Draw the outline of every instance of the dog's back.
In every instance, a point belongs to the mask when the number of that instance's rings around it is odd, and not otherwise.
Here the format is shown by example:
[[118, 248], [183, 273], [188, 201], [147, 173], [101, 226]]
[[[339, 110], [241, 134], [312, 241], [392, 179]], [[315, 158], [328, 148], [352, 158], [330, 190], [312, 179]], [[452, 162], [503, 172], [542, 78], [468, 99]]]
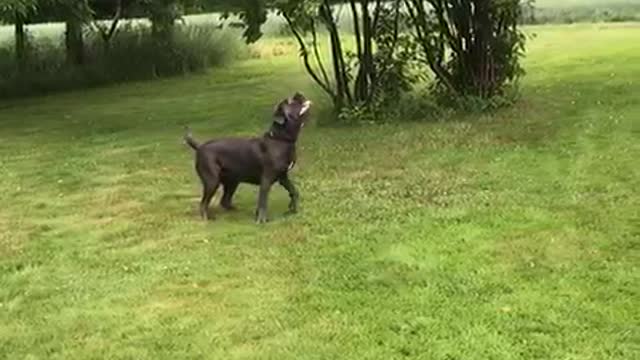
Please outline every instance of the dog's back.
[[244, 182], [254, 184], [259, 184], [262, 171], [261, 139], [255, 138], [224, 138], [222, 139], [210, 140], [198, 146], [196, 153], [196, 166], [203, 170], [216, 173], [222, 182], [230, 180], [237, 182]]

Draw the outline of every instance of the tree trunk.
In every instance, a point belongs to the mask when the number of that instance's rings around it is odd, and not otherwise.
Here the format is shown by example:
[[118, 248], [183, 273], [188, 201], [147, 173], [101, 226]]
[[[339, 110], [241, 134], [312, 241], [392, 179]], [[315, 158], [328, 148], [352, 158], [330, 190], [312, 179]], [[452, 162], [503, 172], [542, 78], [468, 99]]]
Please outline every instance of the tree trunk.
[[27, 58], [26, 49], [26, 35], [24, 18], [18, 14], [16, 14], [15, 21], [15, 51], [16, 61], [20, 70], [24, 70], [26, 63]]
[[363, 99], [363, 91], [366, 87], [366, 75], [365, 66], [363, 66], [363, 55], [362, 36], [360, 23], [359, 16], [356, 5], [356, 0], [350, 0], [350, 6], [354, 23], [354, 35], [356, 42], [357, 57], [359, 66], [358, 69], [356, 79], [354, 83], [354, 96], [358, 99]]
[[339, 46], [339, 38], [331, 30], [330, 33], [331, 53], [334, 71], [334, 75], [336, 84], [336, 98], [335, 107], [340, 110], [345, 104], [346, 93], [348, 90], [346, 85], [343, 80], [343, 69], [342, 64], [340, 58], [341, 54], [341, 50]]
[[369, 13], [369, 0], [361, 0], [363, 31], [363, 41], [364, 45], [363, 58], [361, 59], [360, 66], [362, 68], [363, 78], [362, 83], [357, 95], [359, 101], [365, 101], [368, 99], [369, 87], [375, 80], [375, 73], [373, 57], [373, 42], [374, 30], [372, 27], [372, 22]]
[[177, 16], [177, 5], [175, 0], [165, 0], [157, 2], [151, 9], [150, 20], [152, 24], [152, 36], [159, 44], [163, 44], [165, 45], [171, 43], [173, 36], [175, 25], [175, 20]]
[[102, 26], [97, 20], [93, 22], [94, 27], [100, 35], [102, 39], [103, 43], [103, 51], [106, 55], [110, 51], [111, 43], [112, 38], [115, 36], [122, 13], [122, 0], [118, 0], [116, 12], [111, 21], [111, 25], [107, 28], [106, 26]]
[[171, 73], [176, 71], [176, 67], [181, 65], [175, 63], [172, 57], [175, 25], [175, 21], [177, 14], [176, 2], [173, 0], [162, 0], [156, 2], [151, 9], [150, 17], [152, 32], [152, 37], [156, 48], [153, 63], [155, 76], [160, 76]]
[[340, 110], [344, 105], [353, 103], [348, 83], [348, 78], [346, 72], [346, 66], [339, 32], [333, 16], [331, 12], [331, 8], [329, 2], [325, 0], [320, 9], [320, 13], [324, 20], [325, 24], [330, 36], [331, 52], [334, 71], [334, 75], [336, 83], [336, 99], [335, 104], [336, 110]]
[[66, 22], [65, 45], [66, 43], [67, 59], [68, 63], [74, 65], [82, 65], [84, 62], [84, 44], [82, 22], [74, 18], [69, 18]]
[[163, 44], [168, 44], [171, 42], [173, 34], [174, 26], [173, 20], [169, 22], [164, 19], [153, 19], [156, 20], [152, 22], [152, 36], [158, 43]]

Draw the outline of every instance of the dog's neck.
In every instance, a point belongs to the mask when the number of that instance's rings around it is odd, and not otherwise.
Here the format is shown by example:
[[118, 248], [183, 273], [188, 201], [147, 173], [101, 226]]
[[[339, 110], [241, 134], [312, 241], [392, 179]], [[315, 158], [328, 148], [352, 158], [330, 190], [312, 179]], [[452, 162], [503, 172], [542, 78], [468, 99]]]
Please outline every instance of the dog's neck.
[[297, 142], [301, 128], [301, 126], [296, 124], [292, 121], [287, 120], [283, 124], [273, 123], [269, 131], [265, 135], [265, 137], [275, 140], [281, 141], [293, 145]]

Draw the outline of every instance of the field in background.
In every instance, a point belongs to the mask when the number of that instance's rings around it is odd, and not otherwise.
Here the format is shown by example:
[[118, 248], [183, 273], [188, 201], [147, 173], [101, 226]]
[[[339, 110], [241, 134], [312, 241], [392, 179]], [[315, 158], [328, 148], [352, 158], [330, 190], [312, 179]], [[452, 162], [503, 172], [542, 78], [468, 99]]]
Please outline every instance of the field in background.
[[[196, 209], [200, 188], [193, 170], [191, 151], [181, 144], [182, 126], [190, 123], [198, 139], [260, 133], [268, 124], [270, 107], [279, 99], [300, 88], [317, 101], [316, 122], [329, 105], [308, 79], [294, 54], [248, 60], [204, 75], [119, 86], [24, 100], [0, 101], [0, 169], [3, 173], [0, 215], [0, 359], [166, 359], [187, 358], [232, 359], [636, 359], [640, 357], [640, 274], [639, 183], [640, 51], [640, 24], [610, 24], [531, 27], [537, 36], [530, 44], [521, 103], [495, 114], [351, 128], [306, 127], [301, 141], [299, 162], [293, 176], [302, 191], [302, 214], [285, 219], [287, 193], [275, 187], [271, 197], [271, 223], [261, 228], [252, 223], [256, 192], [250, 185], [239, 188], [236, 213], [219, 212], [218, 221], [206, 224], [199, 220]], [[263, 50], [286, 45], [273, 40], [262, 44]]]
[[591, 22], [609, 22], [636, 21], [640, 20], [640, 0], [536, 0], [536, 21], [539, 23], [560, 23]]

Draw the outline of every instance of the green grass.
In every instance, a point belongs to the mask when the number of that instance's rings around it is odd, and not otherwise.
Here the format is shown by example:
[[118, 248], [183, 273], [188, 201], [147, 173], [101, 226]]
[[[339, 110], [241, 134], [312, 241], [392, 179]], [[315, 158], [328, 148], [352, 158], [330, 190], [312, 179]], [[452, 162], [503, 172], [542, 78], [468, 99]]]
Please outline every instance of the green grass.
[[275, 101], [300, 88], [317, 101], [316, 121], [321, 118], [328, 104], [309, 81], [294, 55], [246, 61], [202, 76], [126, 85], [26, 100], [0, 102], [0, 166], [2, 173], [0, 220], [0, 358], [17, 359], [621, 359], [640, 359], [639, 182], [640, 53], [638, 24], [535, 27], [536, 39], [531, 42], [522, 103], [496, 114], [357, 128], [306, 127], [300, 145], [300, 161], [293, 176], [302, 192], [301, 214], [285, 219], [287, 193], [275, 187], [269, 207], [273, 221], [264, 227], [253, 224], [256, 189], [245, 185], [238, 190], [236, 214], [219, 212], [217, 221], [204, 224], [196, 214], [200, 188], [193, 170], [192, 152], [181, 144], [182, 125], [191, 124], [198, 138], [258, 134], [269, 124], [268, 112]]

